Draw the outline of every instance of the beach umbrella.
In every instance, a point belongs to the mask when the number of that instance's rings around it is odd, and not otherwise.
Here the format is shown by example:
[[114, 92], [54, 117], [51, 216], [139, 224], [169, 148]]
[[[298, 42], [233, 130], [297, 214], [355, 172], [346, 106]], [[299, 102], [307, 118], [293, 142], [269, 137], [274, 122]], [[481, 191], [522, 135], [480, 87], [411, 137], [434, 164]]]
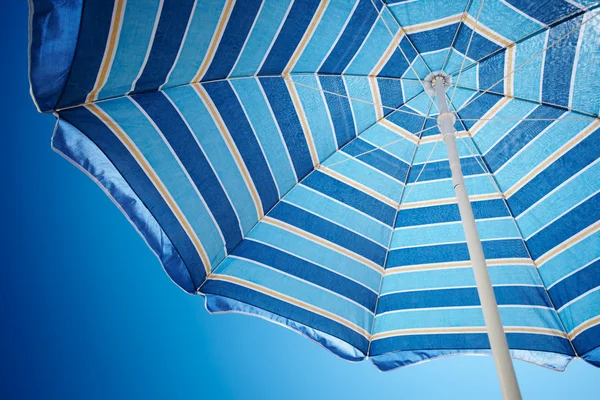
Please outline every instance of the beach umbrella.
[[52, 148], [86, 173], [112, 198], [157, 255], [169, 277], [186, 292], [203, 296], [209, 313], [233, 311], [257, 315], [300, 332], [345, 359], [356, 361], [368, 358], [380, 369], [387, 370], [442, 356], [493, 353], [505, 398], [520, 398], [510, 356], [562, 371], [574, 356], [600, 367], [600, 118], [600, 6], [596, 0], [401, 0], [263, 0], [30, 0], [30, 79], [33, 98], [40, 111], [57, 116]]

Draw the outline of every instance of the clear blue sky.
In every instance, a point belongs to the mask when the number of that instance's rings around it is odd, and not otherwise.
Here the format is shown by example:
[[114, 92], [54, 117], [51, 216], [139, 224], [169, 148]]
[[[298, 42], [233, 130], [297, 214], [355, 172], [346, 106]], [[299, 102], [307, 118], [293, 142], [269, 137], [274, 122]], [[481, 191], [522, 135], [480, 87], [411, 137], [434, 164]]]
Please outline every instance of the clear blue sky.
[[[151, 251], [114, 205], [90, 179], [51, 150], [49, 144], [54, 122], [53, 116], [38, 114], [29, 96], [27, 76], [27, 1], [7, 0], [0, 15], [3, 53], [1, 65], [4, 93], [1, 98], [3, 113], [1, 170], [2, 186], [0, 309], [0, 398], [82, 399], [135, 398], [303, 399], [322, 398], [370, 399], [501, 398], [491, 357], [462, 356], [442, 359], [386, 373], [379, 372], [368, 362], [350, 364], [290, 330], [254, 317], [233, 314], [209, 316], [200, 297], [186, 295], [169, 280]], [[591, 399], [600, 397], [600, 370], [575, 360], [563, 374], [516, 361], [517, 373], [525, 399]]]

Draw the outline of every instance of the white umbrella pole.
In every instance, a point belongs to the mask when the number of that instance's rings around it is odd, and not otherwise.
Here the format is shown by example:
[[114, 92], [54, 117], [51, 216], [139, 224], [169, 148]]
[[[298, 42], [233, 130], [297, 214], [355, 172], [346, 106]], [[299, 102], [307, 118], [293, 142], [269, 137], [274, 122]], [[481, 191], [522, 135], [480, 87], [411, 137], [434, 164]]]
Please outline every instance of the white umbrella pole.
[[435, 77], [432, 82], [439, 108], [438, 124], [447, 148], [453, 183], [458, 203], [459, 210], [466, 238], [469, 253], [475, 277], [478, 293], [482, 308], [487, 332], [504, 399], [522, 399], [509, 351], [497, 304], [486, 263], [469, 198], [465, 186], [456, 145], [454, 130], [455, 115], [449, 111], [445, 94], [448, 84], [443, 77]]

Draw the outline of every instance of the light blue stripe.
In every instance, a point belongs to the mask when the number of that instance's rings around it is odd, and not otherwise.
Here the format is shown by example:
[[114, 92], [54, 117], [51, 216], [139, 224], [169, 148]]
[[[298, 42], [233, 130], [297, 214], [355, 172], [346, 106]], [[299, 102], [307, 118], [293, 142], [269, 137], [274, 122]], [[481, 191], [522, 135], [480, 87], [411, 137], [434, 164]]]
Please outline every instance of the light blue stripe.
[[564, 324], [567, 331], [570, 331], [582, 323], [596, 316], [600, 315], [600, 290], [595, 291], [590, 293], [561, 310], [559, 314]]
[[[399, 291], [415, 290], [433, 288], [455, 287], [466, 286], [476, 286], [472, 269], [472, 267], [466, 268], [455, 268], [439, 270], [433, 270], [387, 275], [382, 282], [381, 294]], [[490, 277], [494, 285], [505, 285], [528, 284], [543, 285], [534, 266], [516, 265], [496, 265], [489, 268]]]
[[423, 85], [418, 81], [416, 81], [405, 79], [401, 81], [401, 83], [403, 90], [403, 94], [405, 101], [411, 99], [419, 94], [423, 91]]
[[303, 186], [299, 185], [286, 196], [285, 200], [298, 206], [337, 223], [363, 235], [379, 243], [387, 248], [391, 232], [388, 226], [382, 224], [360, 213], [349, 207], [343, 205]]
[[596, 232], [566, 250], [555, 256], [545, 263], [540, 265], [538, 269], [542, 278], [548, 287], [553, 284], [558, 280], [562, 278], [574, 270], [579, 268], [599, 257], [598, 250], [600, 247], [600, 232]]
[[536, 231], [563, 213], [571, 207], [579, 203], [599, 189], [598, 184], [598, 178], [600, 175], [600, 162], [598, 159], [591, 167], [572, 180], [543, 200], [534, 207], [523, 213], [517, 219], [518, 224], [524, 237], [528, 237]]
[[[405, 329], [439, 328], [448, 327], [485, 327], [481, 308], [463, 309], [445, 309], [399, 312], [377, 316], [375, 323], [374, 333]], [[554, 310], [531, 308], [499, 307], [502, 320], [504, 326], [517, 326], [536, 327], [562, 330], [556, 314]]]
[[257, 284], [333, 313], [346, 319], [367, 330], [371, 327], [373, 316], [363, 308], [341, 297], [326, 291], [322, 289], [271, 269], [262, 267], [261, 265], [241, 259], [227, 258], [222, 264], [219, 270], [219, 274], [237, 277]]
[[375, 124], [361, 135], [361, 138], [371, 143], [376, 146], [385, 146], [383, 150], [410, 164], [416, 145], [414, 142], [392, 131], [380, 124]]
[[[345, 74], [362, 75], [369, 75], [371, 71], [379, 61], [393, 38], [380, 18], [379, 18], [354, 59], [344, 72]], [[395, 29], [391, 25], [389, 29]]]
[[318, 244], [302, 237], [296, 235], [288, 231], [266, 223], [259, 223], [248, 235], [248, 237], [254, 239], [267, 243], [330, 269], [350, 278], [362, 283], [374, 291], [378, 290], [381, 277], [380, 273], [365, 265], [336, 251]]
[[479, 13], [481, 6], [481, 2], [485, 1], [484, 5], [479, 16], [479, 22], [495, 32], [512, 41], [516, 41], [522, 37], [543, 27], [543, 25], [532, 20], [517, 12], [511, 8], [499, 1], [474, 0], [469, 7], [469, 14], [475, 19]]
[[[540, 99], [540, 89], [542, 69], [542, 65], [545, 54], [539, 56], [531, 59], [544, 48], [546, 37], [548, 31], [543, 32], [530, 38], [523, 42], [516, 45], [515, 69], [519, 68], [514, 74], [514, 92], [515, 96], [531, 99], [536, 101]], [[526, 65], [522, 65], [529, 60], [530, 60]]]
[[335, 136], [332, 130], [331, 125], [330, 118], [327, 112], [327, 106], [321, 92], [312, 88], [319, 87], [316, 77], [312, 76], [300, 76], [293, 79], [303, 84], [310, 86], [311, 88], [300, 85], [294, 85], [300, 98], [308, 122], [318, 155], [319, 161], [323, 161], [333, 153], [337, 149], [334, 138]]
[[[456, 195], [454, 189], [451, 179], [445, 179], [447, 180], [418, 183], [416, 188], [411, 191], [411, 185], [407, 186], [404, 197], [410, 192], [410, 197], [408, 197], [408, 203], [431, 200], [450, 198], [455, 198]], [[465, 185], [470, 196], [471, 195], [475, 195], [495, 193], [497, 191], [488, 176], [472, 176], [470, 177], [465, 177]]]
[[238, 214], [243, 231], [247, 233], [257, 221], [257, 212], [251, 195], [228, 147], [209, 112], [198, 95], [191, 86], [168, 89], [167, 94], [175, 104], [188, 123], [214, 169]]
[[[586, 23], [584, 30], [584, 36], [581, 43], [573, 91], [572, 108], [588, 112], [596, 115], [600, 113], [600, 96], [597, 88], [590, 84], [590, 71], [594, 71], [597, 73], [600, 62], [600, 46], [597, 45], [600, 43], [600, 21], [597, 17]], [[587, 15], [583, 18], [590, 19]]]
[[[448, 242], [460, 242], [465, 241], [465, 237], [463, 228], [460, 222], [434, 226], [424, 226], [416, 228], [401, 229], [395, 231], [392, 239], [391, 248], [403, 247], [434, 244]], [[481, 239], [520, 238], [519, 234], [511, 217], [497, 220], [483, 220], [477, 221], [477, 227]]]
[[187, 219], [199, 238], [213, 266], [225, 257], [224, 241], [219, 234], [219, 228], [213, 221], [207, 209], [198, 195], [192, 184], [159, 134], [149, 121], [129, 99], [125, 98], [98, 104], [123, 130], [136, 145], [157, 174]]
[[188, 32], [182, 47], [179, 58], [165, 86], [174, 86], [189, 83], [194, 78], [200, 67], [207, 51], [218, 23], [224, 4], [222, 0], [204, 0], [196, 5], [192, 19], [190, 23]]
[[466, 3], [463, 1], [429, 0], [426, 2], [405, 2], [389, 5], [390, 9], [402, 26], [407, 27], [413, 25], [440, 19], [453, 15], [463, 13], [465, 8]]
[[353, 159], [346, 162], [335, 165], [330, 168], [338, 173], [358, 183], [379, 193], [394, 202], [399, 199], [402, 191], [403, 184], [393, 179], [384, 173], [362, 164]]
[[[442, 69], [442, 66], [446, 57], [448, 53], [448, 48], [443, 49], [439, 50], [426, 54], [422, 54], [422, 57], [427, 65], [434, 71], [438, 71]], [[461, 82], [462, 80], [462, 74], [461, 76]]]
[[159, 5], [160, 0], [128, 0], [123, 18], [123, 25], [120, 32], [118, 46], [106, 84], [99, 93], [99, 98], [107, 98], [122, 95], [130, 91], [132, 84], [135, 80], [144, 62], [152, 33], [153, 25]]
[[330, 2], [315, 31], [293, 69], [292, 73], [308, 72], [313, 73], [318, 70], [321, 64], [329, 51], [333, 46], [336, 39], [357, 1], [339, 1], [337, 2]]
[[[567, 142], [583, 130], [587, 126], [591, 123], [591, 120], [585, 121], [572, 121], [563, 120], [555, 123], [542, 133], [516, 156], [505, 164], [503, 168], [495, 173], [495, 177], [500, 184], [507, 188], [511, 187], [544, 161]], [[563, 116], [566, 118], [576, 118], [578, 114], [572, 113], [568, 113]]]
[[239, 97], [263, 149], [276, 181], [279, 191], [282, 196], [295, 185], [296, 179], [293, 168], [280, 134], [261, 90], [261, 87], [256, 79], [249, 78], [249, 79], [232, 80], [231, 83]]
[[345, 82], [349, 97], [369, 102], [370, 104], [361, 101], [351, 100], [352, 109], [357, 130], [359, 134], [369, 128], [376, 120], [376, 112], [372, 95], [369, 82], [367, 78], [351, 77], [343, 77]]
[[[421, 113], [425, 117], [428, 113], [430, 108], [431, 100], [427, 93], [424, 92], [419, 95], [408, 101], [405, 105], [411, 108], [403, 108], [403, 110], [413, 113]], [[412, 79], [417, 79], [413, 76], [407, 76], [407, 78]], [[437, 110], [434, 105], [431, 109], [433, 112]], [[409, 71], [413, 71], [410, 68]]]
[[275, 38], [280, 25], [286, 13], [291, 0], [266, 0], [262, 6], [262, 9], [252, 30], [249, 38], [235, 68], [230, 76], [234, 77], [255, 75], [268, 51], [271, 44]]

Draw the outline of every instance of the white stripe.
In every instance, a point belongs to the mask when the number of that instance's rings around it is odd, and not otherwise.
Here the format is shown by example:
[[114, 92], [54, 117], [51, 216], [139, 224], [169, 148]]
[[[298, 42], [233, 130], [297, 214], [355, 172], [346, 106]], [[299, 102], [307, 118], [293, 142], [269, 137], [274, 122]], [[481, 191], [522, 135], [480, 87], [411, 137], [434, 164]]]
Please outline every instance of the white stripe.
[[[580, 52], [585, 31], [586, 26], [582, 23], [580, 30], [576, 47], [576, 50], [573, 62], [569, 93], [568, 108], [571, 109], [574, 95], [574, 90], [578, 64], [579, 60]], [[583, 17], [584, 19], [590, 13], [586, 13]]]
[[[419, 244], [404, 246], [394, 247], [389, 249], [390, 251], [393, 250], [407, 249], [427, 247], [433, 247], [446, 245], [457, 244], [466, 244], [466, 240], [459, 241], [439, 242]], [[487, 242], [493, 241], [510, 240], [519, 239], [517, 240], [522, 240], [521, 236], [515, 237], [509, 237], [495, 238], [485, 239], [481, 240], [482, 243]]]
[[505, 0], [499, 0], [500, 2], [511, 9], [527, 19], [528, 19], [546, 28], [549, 26], [540, 21], [525, 13]]
[[[429, 224], [422, 224], [410, 226], [407, 226], [395, 228], [395, 231], [405, 230], [412, 229], [419, 229], [424, 226], [428, 227], [432, 227], [448, 225], [460, 225], [462, 224], [460, 220], [456, 221], [452, 221]], [[509, 216], [504, 216], [502, 217], [484, 218], [476, 219], [476, 221], [484, 221], [505, 220], [509, 220], [513, 218]]]
[[[546, 54], [548, 46], [549, 37], [550, 29], [546, 30], [546, 31], [543, 49], [541, 52], [541, 57], [542, 61], [540, 71], [540, 79], [539, 86], [540, 84], [539, 95], [539, 101], [542, 102], [543, 96], [543, 87], [544, 73], [546, 57]], [[520, 68], [526, 64], [522, 64], [517, 68]], [[533, 57], [529, 59], [532, 61]]]
[[[381, 293], [380, 298], [388, 295], [396, 294], [417, 292], [432, 291], [444, 290], [461, 289], [475, 289], [478, 287], [475, 285], [465, 285], [461, 286], [457, 286], [437, 287], [430, 287], [414, 289], [401, 290]], [[544, 288], [544, 285], [528, 284], [493, 284], [493, 288], [500, 287], [535, 287]]]

